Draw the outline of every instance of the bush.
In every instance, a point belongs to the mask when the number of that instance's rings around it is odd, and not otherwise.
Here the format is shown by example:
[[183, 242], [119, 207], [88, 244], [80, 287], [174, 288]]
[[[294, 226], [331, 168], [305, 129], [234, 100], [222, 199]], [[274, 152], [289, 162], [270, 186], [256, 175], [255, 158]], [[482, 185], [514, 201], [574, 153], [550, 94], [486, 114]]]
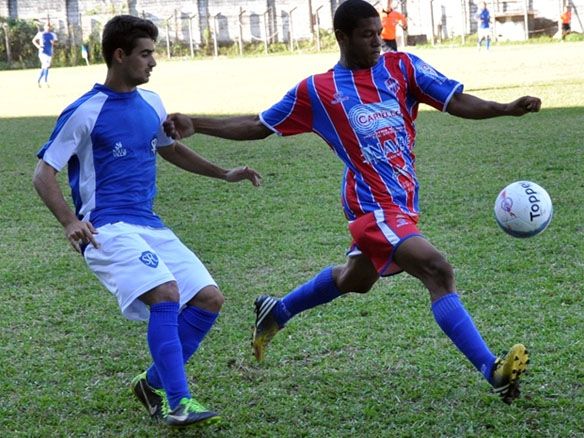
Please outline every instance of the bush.
[[[0, 68], [6, 67], [11, 68], [29, 68], [39, 65], [37, 48], [32, 44], [32, 40], [38, 31], [36, 24], [31, 21], [9, 19], [0, 17], [0, 25], [2, 29], [2, 40], [0, 43], [0, 58], [2, 61]], [[11, 58], [9, 61], [6, 44], [6, 39], [9, 42]]]

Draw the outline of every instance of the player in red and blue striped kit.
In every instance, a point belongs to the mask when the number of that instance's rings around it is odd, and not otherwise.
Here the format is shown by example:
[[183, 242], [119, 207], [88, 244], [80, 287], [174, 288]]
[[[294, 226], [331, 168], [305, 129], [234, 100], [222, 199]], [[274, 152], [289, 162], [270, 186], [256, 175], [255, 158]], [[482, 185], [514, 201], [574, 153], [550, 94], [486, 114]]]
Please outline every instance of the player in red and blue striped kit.
[[441, 328], [508, 404], [519, 395], [518, 378], [527, 367], [528, 355], [523, 344], [515, 344], [507, 355], [499, 359], [490, 351], [456, 293], [453, 269], [443, 256], [418, 230], [418, 182], [415, 170], [415, 120], [420, 102], [462, 118], [481, 119], [502, 116], [517, 116], [539, 111], [541, 102], [538, 98], [525, 96], [506, 104], [484, 100], [465, 93], [461, 84], [446, 77], [412, 54], [396, 52], [381, 55], [381, 24], [378, 13], [368, 1], [347, 0], [338, 7], [334, 17], [334, 26], [341, 56], [337, 65], [327, 72], [308, 77], [288, 92], [282, 100], [257, 116], [243, 116], [218, 119], [171, 114], [165, 123], [165, 132], [175, 138], [183, 138], [196, 132], [234, 140], [262, 139], [271, 134], [286, 135], [314, 132], [328, 144], [345, 164], [342, 188], [342, 203], [353, 241], [345, 264], [327, 268], [280, 299], [263, 294], [255, 300], [256, 320], [252, 344], [257, 360], [262, 360], [267, 345], [292, 317], [306, 310], [333, 300], [347, 292], [367, 293], [380, 277], [405, 271], [421, 280], [430, 293], [434, 317]]

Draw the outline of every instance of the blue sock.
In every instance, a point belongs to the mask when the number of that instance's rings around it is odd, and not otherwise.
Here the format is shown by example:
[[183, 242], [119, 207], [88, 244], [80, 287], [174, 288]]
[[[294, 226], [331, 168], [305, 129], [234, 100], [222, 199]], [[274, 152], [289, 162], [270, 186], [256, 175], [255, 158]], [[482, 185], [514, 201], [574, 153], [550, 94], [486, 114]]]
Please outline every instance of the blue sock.
[[[219, 315], [218, 313], [214, 313], [194, 306], [186, 306], [180, 313], [178, 317], [178, 331], [180, 340], [182, 347], [183, 362], [185, 365], [198, 348], [201, 342], [210, 330], [214, 324]], [[150, 385], [156, 388], [160, 388], [163, 386], [157, 369], [154, 363], [147, 369], [147, 380]]]
[[432, 310], [437, 323], [448, 337], [451, 339], [456, 346], [484, 376], [490, 382], [491, 372], [496, 358], [489, 349], [482, 338], [471, 317], [464, 307], [456, 293], [451, 293], [440, 298], [432, 304]]
[[328, 266], [310, 280], [289, 293], [281, 299], [279, 305], [276, 306], [274, 315], [279, 325], [284, 326], [286, 322], [294, 316], [306, 310], [331, 301], [340, 296], [341, 292], [336, 285], [332, 274], [333, 268]]
[[39, 75], [38, 82], [40, 83], [42, 79], [43, 78], [45, 73], [45, 69], [43, 68], [42, 67]]
[[150, 316], [147, 335], [148, 342], [153, 360], [168, 398], [170, 408], [174, 409], [183, 397], [191, 398], [184, 369], [183, 354], [178, 331], [178, 316], [179, 304], [175, 302], [161, 302], [150, 306]]
[[48, 82], [48, 78], [49, 70], [47, 67], [44, 71], [44, 78], [46, 84]]

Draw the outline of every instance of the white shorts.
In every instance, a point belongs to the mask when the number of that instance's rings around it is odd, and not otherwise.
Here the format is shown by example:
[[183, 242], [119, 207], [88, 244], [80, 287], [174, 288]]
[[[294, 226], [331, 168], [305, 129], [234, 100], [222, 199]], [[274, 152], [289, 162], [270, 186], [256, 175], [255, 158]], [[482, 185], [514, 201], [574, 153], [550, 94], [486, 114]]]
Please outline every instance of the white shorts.
[[490, 38], [491, 36], [491, 29], [489, 28], [480, 28], [479, 26], [478, 32], [478, 36], [479, 40], [483, 38]]
[[41, 63], [41, 67], [44, 68], [48, 68], [51, 66], [52, 56], [50, 56], [42, 52], [40, 52], [38, 56]]
[[217, 284], [198, 257], [182, 243], [169, 228], [157, 229], [120, 222], [99, 227], [95, 239], [100, 245], [99, 249], [94, 248], [90, 243], [85, 250], [84, 257], [88, 266], [101, 282], [117, 299], [123, 315], [130, 320], [147, 320], [149, 316], [149, 307], [137, 298], [157, 286], [170, 281], [176, 281], [179, 289], [181, 308], [204, 287]]

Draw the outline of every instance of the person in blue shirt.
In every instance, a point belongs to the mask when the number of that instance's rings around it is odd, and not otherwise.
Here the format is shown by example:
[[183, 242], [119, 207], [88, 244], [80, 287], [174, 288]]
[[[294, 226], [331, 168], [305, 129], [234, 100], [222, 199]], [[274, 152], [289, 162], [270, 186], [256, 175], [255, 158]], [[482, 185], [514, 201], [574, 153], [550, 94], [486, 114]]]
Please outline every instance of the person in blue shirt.
[[[134, 378], [131, 387], [151, 416], [174, 426], [217, 423], [220, 419], [217, 413], [205, 408], [192, 397], [188, 387], [185, 365], [215, 323], [224, 300], [216, 283], [201, 261], [179, 239], [153, 211], [156, 188], [156, 162], [158, 156], [186, 171], [231, 182], [247, 180], [257, 187], [262, 179], [256, 171], [246, 166], [226, 169], [208, 161], [188, 147], [165, 134], [162, 125], [167, 115], [159, 95], [137, 87], [147, 82], [156, 64], [154, 53], [158, 30], [151, 21], [127, 15], [113, 17], [104, 28], [101, 48], [108, 68], [104, 85], [98, 84], [62, 112], [48, 141], [38, 152], [39, 160], [33, 176], [33, 184], [40, 197], [60, 223], [73, 249], [82, 254], [89, 268], [117, 299], [122, 312], [128, 319], [148, 321], [147, 340], [153, 362], [147, 370]], [[67, 166], [74, 207], [69, 207], [59, 186], [57, 173]]]
[[38, 32], [33, 39], [32, 42], [38, 50], [38, 54], [41, 64], [41, 68], [38, 80], [38, 86], [41, 87], [41, 80], [48, 86], [48, 77], [49, 69], [51, 65], [54, 48], [54, 46], [57, 41], [57, 37], [55, 33], [51, 31], [51, 27], [50, 23], [45, 24], [43, 32]]
[[487, 7], [487, 3], [483, 1], [483, 7], [481, 11], [477, 14], [478, 28], [478, 48], [481, 49], [483, 41], [486, 41], [486, 49], [489, 50], [491, 42], [491, 18], [490, 13]]

